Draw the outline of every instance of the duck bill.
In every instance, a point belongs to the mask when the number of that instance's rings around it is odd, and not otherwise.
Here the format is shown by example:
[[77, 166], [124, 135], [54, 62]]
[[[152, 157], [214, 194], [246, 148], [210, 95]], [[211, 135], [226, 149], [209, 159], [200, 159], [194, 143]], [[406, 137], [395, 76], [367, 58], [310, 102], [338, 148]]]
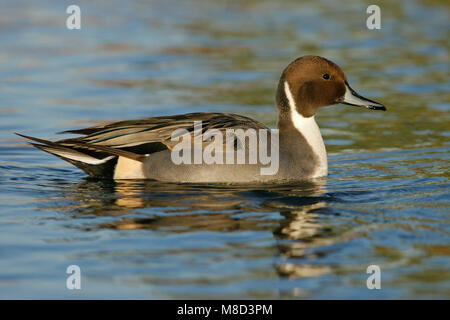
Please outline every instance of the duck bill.
[[356, 106], [365, 107], [372, 110], [381, 110], [386, 111], [386, 107], [384, 105], [372, 100], [363, 97], [351, 88], [347, 82], [345, 82], [346, 92], [345, 90], [345, 95], [341, 98], [340, 103]]

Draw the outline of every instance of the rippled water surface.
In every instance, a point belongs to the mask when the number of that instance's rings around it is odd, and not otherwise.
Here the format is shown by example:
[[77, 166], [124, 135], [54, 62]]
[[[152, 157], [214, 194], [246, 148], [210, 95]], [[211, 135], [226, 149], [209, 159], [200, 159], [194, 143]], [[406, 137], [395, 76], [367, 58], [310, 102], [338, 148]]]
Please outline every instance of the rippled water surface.
[[[450, 298], [449, 157], [449, 118], [450, 88], [448, 77], [449, 6], [446, 1], [381, 2], [382, 29], [372, 31], [365, 28], [366, 4], [356, 1], [232, 1], [135, 1], [76, 1], [82, 12], [82, 30], [70, 31], [65, 28], [66, 3], [58, 1], [10, 1], [1, 4], [0, 39], [0, 298], [389, 298]], [[341, 65], [353, 87], [364, 95], [387, 104], [388, 112], [374, 112], [342, 105], [321, 109], [317, 117], [329, 154], [329, 175], [327, 180], [270, 186], [181, 185], [147, 181], [112, 182], [88, 180], [79, 170], [24, 143], [13, 131], [53, 139], [55, 132], [103, 121], [200, 111], [231, 112], [250, 116], [273, 127], [275, 123], [274, 92], [281, 70], [295, 57], [306, 54], [322, 55]], [[82, 291], [66, 290], [66, 266], [78, 264], [82, 272]], [[366, 289], [366, 267], [373, 264], [381, 266], [381, 290]]]

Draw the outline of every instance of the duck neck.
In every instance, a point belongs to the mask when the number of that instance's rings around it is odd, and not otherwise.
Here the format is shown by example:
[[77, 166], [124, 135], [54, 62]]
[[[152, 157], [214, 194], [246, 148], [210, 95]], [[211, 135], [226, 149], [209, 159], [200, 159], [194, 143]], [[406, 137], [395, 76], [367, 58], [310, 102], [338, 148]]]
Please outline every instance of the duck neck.
[[290, 90], [288, 83], [284, 81], [283, 95], [285, 99], [279, 99], [278, 103], [286, 104], [278, 106], [280, 110], [277, 123], [277, 127], [280, 133], [280, 152], [288, 153], [291, 157], [291, 161], [297, 161], [298, 158], [312, 162], [312, 169], [311, 176], [314, 177], [326, 176], [328, 171], [326, 150], [320, 130], [315, 120], [314, 115], [310, 117], [305, 117], [298, 112], [295, 101]]

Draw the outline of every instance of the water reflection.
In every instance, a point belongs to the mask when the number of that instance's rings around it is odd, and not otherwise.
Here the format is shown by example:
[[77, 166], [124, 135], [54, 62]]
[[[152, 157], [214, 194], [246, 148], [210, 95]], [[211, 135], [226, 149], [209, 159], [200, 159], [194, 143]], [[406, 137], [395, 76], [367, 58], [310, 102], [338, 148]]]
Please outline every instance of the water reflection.
[[327, 193], [325, 187], [326, 179], [286, 185], [251, 185], [245, 186], [215, 185], [172, 184], [153, 181], [98, 181], [86, 180], [73, 186], [64, 202], [72, 204], [57, 208], [81, 215], [107, 216], [116, 217], [113, 221], [80, 227], [86, 231], [103, 229], [120, 230], [143, 230], [163, 232], [167, 234], [176, 233], [214, 232], [225, 233], [240, 231], [268, 231], [272, 233], [276, 251], [271, 253], [282, 263], [275, 263], [276, 273], [282, 277], [308, 277], [322, 275], [331, 269], [327, 266], [304, 264], [303, 259], [309, 248], [331, 243], [335, 240], [329, 234], [327, 228], [320, 223], [320, 213], [326, 206]]

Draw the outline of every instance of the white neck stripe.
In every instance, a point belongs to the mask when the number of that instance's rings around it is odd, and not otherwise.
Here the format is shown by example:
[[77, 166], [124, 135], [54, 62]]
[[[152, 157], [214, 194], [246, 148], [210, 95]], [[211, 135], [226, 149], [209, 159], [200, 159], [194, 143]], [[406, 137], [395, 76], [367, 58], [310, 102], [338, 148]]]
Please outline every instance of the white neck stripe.
[[315, 177], [326, 176], [328, 172], [327, 167], [327, 156], [325, 146], [318, 126], [316, 122], [314, 116], [308, 117], [304, 117], [297, 111], [295, 101], [289, 87], [289, 85], [286, 80], [284, 83], [284, 91], [289, 103], [291, 118], [295, 128], [300, 132], [310, 146], [317, 157], [319, 162], [313, 175]]

